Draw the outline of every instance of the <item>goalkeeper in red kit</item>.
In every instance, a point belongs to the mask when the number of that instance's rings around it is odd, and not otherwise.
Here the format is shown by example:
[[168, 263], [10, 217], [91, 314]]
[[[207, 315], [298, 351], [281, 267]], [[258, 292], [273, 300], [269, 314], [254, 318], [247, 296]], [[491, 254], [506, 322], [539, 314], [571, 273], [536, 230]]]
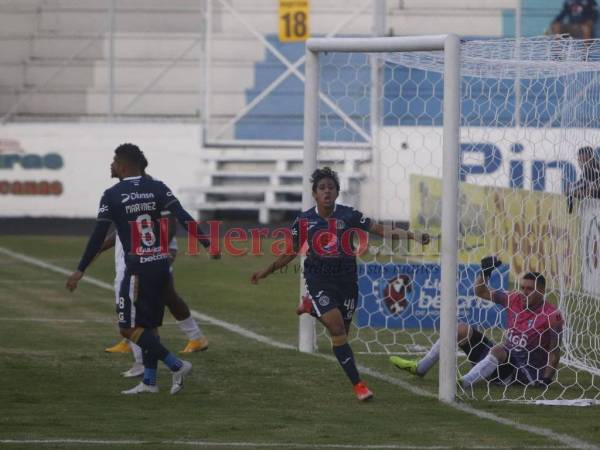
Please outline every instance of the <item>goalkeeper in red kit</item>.
[[[561, 314], [556, 306], [546, 301], [545, 295], [546, 281], [542, 274], [535, 272], [528, 272], [521, 278], [519, 291], [490, 290], [486, 284], [493, 270], [501, 265], [501, 261], [494, 257], [487, 257], [482, 260], [482, 272], [476, 279], [474, 288], [477, 296], [503, 306], [507, 311], [507, 327], [501, 343], [495, 344], [474, 328], [464, 323], [458, 325], [458, 343], [474, 366], [460, 381], [463, 388], [469, 388], [481, 381], [490, 380], [507, 384], [535, 385], [545, 387], [553, 382], [560, 359], [560, 339], [564, 324]], [[423, 377], [439, 358], [439, 340], [434, 345], [423, 359], [417, 362], [397, 357], [390, 357], [392, 364], [399, 368]]]

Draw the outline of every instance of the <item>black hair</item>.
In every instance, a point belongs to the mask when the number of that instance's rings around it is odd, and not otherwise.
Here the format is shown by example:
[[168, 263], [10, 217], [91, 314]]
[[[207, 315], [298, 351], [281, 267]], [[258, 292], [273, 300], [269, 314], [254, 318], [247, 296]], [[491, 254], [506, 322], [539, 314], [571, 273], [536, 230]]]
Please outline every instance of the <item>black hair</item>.
[[541, 273], [537, 272], [527, 272], [523, 277], [523, 279], [534, 280], [536, 289], [538, 286], [543, 289], [545, 289], [546, 284], [546, 280], [544, 276]]
[[148, 162], [143, 152], [140, 151], [140, 168], [143, 175], [147, 175], [145, 171], [148, 165]]
[[595, 154], [594, 149], [590, 146], [586, 146], [579, 148], [577, 152], [578, 154], [579, 155], [584, 155], [595, 156]]
[[339, 178], [337, 172], [330, 168], [326, 166], [321, 169], [316, 169], [312, 174], [310, 180], [312, 184], [312, 191], [316, 193], [317, 186], [320, 181], [324, 179], [331, 179], [334, 183], [338, 192], [340, 191], [340, 185]]
[[142, 172], [144, 171], [148, 164], [148, 162], [143, 153], [139, 148], [139, 147], [131, 143], [125, 143], [118, 146], [115, 150], [115, 155], [120, 159], [131, 164], [139, 167]]

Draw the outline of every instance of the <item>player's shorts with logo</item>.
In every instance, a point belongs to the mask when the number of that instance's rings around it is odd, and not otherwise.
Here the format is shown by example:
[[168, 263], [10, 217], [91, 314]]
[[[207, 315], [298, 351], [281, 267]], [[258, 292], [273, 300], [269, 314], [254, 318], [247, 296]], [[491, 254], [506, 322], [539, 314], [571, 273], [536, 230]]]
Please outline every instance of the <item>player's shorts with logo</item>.
[[315, 317], [320, 317], [327, 312], [335, 308], [339, 309], [345, 321], [351, 321], [356, 308], [356, 304], [358, 297], [358, 287], [355, 279], [346, 280], [340, 279], [335, 282], [320, 280], [316, 280], [307, 280], [306, 286], [312, 302], [312, 309], [311, 314]]
[[168, 270], [162, 271], [133, 274], [126, 271], [121, 282], [119, 293], [119, 299], [116, 309], [120, 328], [131, 328], [138, 326], [145, 328], [155, 328], [162, 325], [164, 313], [164, 299], [166, 291], [171, 275]]
[[[507, 362], [499, 365], [497, 371], [489, 377], [489, 380], [498, 383], [509, 384], [517, 382], [524, 384], [529, 384], [539, 380], [542, 376], [541, 369], [545, 364], [542, 360], [544, 351], [540, 350], [529, 352], [525, 350], [504, 348], [508, 355]], [[462, 344], [461, 348], [467, 356], [470, 362], [474, 365], [484, 359], [495, 344], [490, 340], [484, 336], [477, 330], [473, 329], [472, 336], [468, 343]]]

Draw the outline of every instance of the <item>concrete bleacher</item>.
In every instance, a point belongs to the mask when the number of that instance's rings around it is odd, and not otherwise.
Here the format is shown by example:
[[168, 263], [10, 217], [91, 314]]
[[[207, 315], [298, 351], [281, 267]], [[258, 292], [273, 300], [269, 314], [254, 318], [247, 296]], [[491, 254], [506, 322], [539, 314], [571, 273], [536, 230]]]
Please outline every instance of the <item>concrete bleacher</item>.
[[[0, 79], [0, 113], [5, 113], [19, 99], [26, 98], [15, 112], [17, 119], [66, 117], [101, 116], [108, 112], [109, 73], [108, 2], [65, 0], [40, 0], [8, 1], [0, 2], [0, 49], [11, 49], [0, 53], [0, 59], [3, 69]], [[198, 117], [200, 113], [199, 87], [202, 81], [201, 58], [202, 36], [204, 23], [201, 3], [184, 0], [170, 1], [167, 7], [162, 1], [118, 0], [115, 21], [115, 112], [131, 116]], [[190, 47], [197, 42], [165, 76], [137, 103], [127, 111], [122, 109], [177, 56]]]
[[[276, 149], [250, 149], [206, 150], [211, 156], [205, 160], [201, 184], [187, 190], [182, 194], [187, 201], [194, 205], [199, 212], [201, 219], [209, 219], [229, 210], [255, 211], [260, 223], [267, 223], [274, 219], [281, 219], [284, 212], [296, 212], [302, 208], [302, 177], [303, 155], [300, 149], [289, 147]], [[363, 177], [360, 170], [361, 164], [370, 159], [370, 150], [364, 147], [355, 147], [344, 150], [325, 150], [321, 156], [320, 164], [331, 166], [339, 172], [342, 189], [341, 202], [355, 205], [360, 203], [360, 182]]]
[[[107, 67], [108, 47], [108, 3], [91, 0], [2, 0], [0, 6], [0, 60], [3, 65], [3, 73], [0, 79], [0, 112], [11, 106], [11, 102], [33, 88], [62, 66], [83, 45], [90, 44], [58, 76], [34, 95], [54, 100], [64, 91], [64, 101], [26, 101], [16, 112], [21, 115], [100, 115], [106, 113], [106, 102], [97, 102], [96, 98], [108, 93]], [[149, 80], [204, 32], [203, 2], [198, 0], [177, 0], [166, 3], [158, 0], [118, 0], [116, 14], [116, 93], [124, 99], [117, 99], [117, 113], [144, 85], [138, 80]], [[219, 1], [213, 1], [211, 80], [214, 100], [211, 111], [215, 126], [224, 123], [236, 114], [241, 103], [247, 101], [247, 90], [253, 86], [255, 76], [263, 77], [253, 65], [263, 59], [265, 52], [259, 43]], [[388, 27], [396, 34], [438, 33], [442, 30], [465, 33], [501, 34], [502, 8], [510, 8], [514, 1], [484, 2], [483, 7], [475, 0], [461, 0], [450, 7], [441, 0], [418, 1], [410, 0], [399, 3], [389, 1]], [[158, 116], [199, 117], [199, 103], [191, 100], [203, 82], [202, 47], [199, 43], [149, 93], [142, 106], [121, 113], [134, 116]], [[312, 3], [312, 33], [324, 35], [367, 2], [362, 0], [321, 0]], [[264, 35], [276, 33], [276, 0], [228, 1], [251, 26]], [[370, 7], [339, 30], [341, 34], [369, 35], [372, 23]], [[474, 11], [478, 18], [476, 24], [466, 23], [464, 17]], [[163, 94], [170, 92], [173, 98], [173, 106], [168, 105]], [[224, 137], [234, 137], [233, 130]], [[91, 102], [82, 101], [88, 94]]]

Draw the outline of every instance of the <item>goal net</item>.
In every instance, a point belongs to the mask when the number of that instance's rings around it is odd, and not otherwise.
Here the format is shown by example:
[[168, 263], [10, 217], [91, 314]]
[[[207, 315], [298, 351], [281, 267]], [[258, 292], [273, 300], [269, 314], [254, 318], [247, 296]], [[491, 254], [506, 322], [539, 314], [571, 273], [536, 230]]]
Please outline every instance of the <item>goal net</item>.
[[[540, 37], [517, 41], [508, 39], [476, 40], [461, 43], [459, 184], [458, 211], [458, 271], [456, 287], [459, 323], [467, 324], [495, 343], [503, 343], [510, 318], [508, 309], [477, 297], [473, 289], [483, 256], [496, 255], [504, 264], [493, 273], [490, 284], [494, 289], [519, 290], [521, 277], [528, 272], [541, 272], [546, 278], [546, 301], [557, 306], [564, 317], [559, 364], [552, 384], [545, 388], [524, 382], [521, 376], [516, 382], [482, 381], [467, 395], [496, 400], [536, 400], [600, 398], [600, 201], [594, 198], [600, 191], [600, 163], [594, 162], [596, 147], [600, 146], [600, 42]], [[339, 172], [342, 184], [340, 202], [357, 208], [379, 223], [429, 232], [434, 238], [428, 246], [387, 239], [371, 239], [367, 250], [359, 256], [359, 296], [350, 341], [356, 354], [393, 355], [419, 360], [439, 338], [440, 322], [441, 238], [444, 234], [441, 221], [443, 189], [442, 178], [443, 141], [444, 51], [420, 51], [392, 53], [319, 52], [319, 141], [318, 166], [330, 166]], [[463, 377], [474, 364], [457, 345], [458, 371]], [[583, 171], [578, 162], [578, 149], [591, 146], [593, 155]], [[317, 325], [317, 344], [329, 352], [327, 332]], [[512, 359], [507, 362], [517, 373], [522, 370]], [[542, 372], [543, 368], [525, 358], [525, 363]], [[439, 376], [434, 368], [426, 376], [434, 380]]]

